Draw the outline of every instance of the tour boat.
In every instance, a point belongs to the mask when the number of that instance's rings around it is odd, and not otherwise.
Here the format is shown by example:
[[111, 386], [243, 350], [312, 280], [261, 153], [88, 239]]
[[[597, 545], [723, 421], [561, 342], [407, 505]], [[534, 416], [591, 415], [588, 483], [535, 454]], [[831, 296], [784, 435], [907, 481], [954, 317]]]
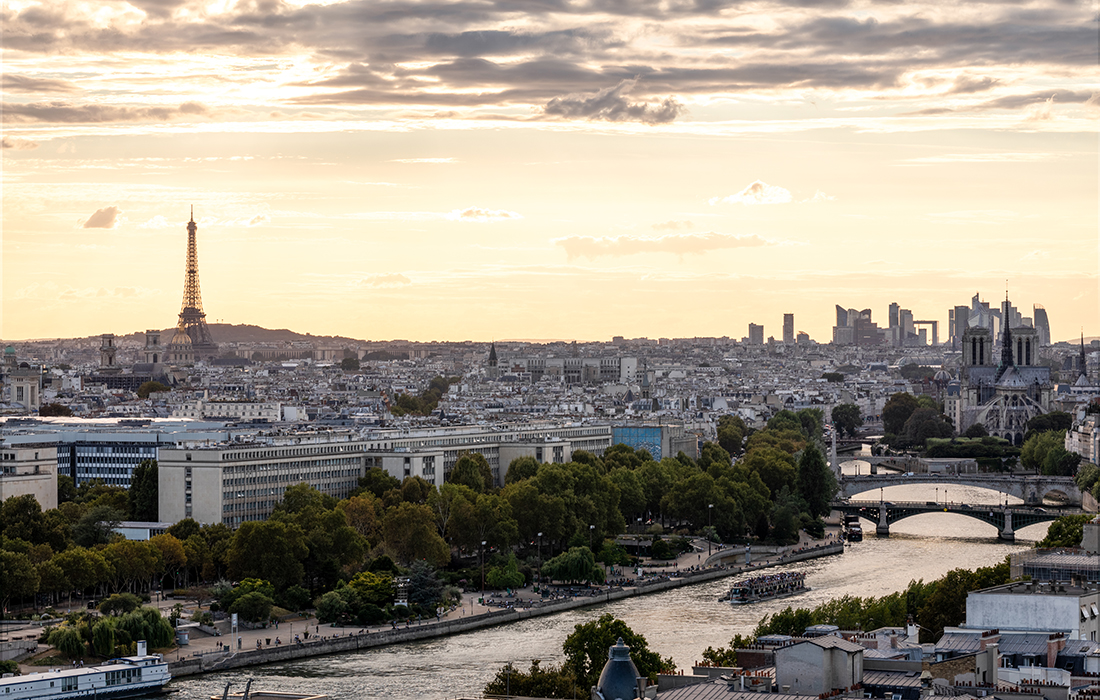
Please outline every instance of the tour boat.
[[23, 676], [7, 676], [0, 679], [0, 697], [4, 700], [66, 700], [70, 698], [118, 698], [136, 695], [145, 695], [159, 692], [171, 678], [167, 664], [160, 654], [146, 654], [146, 641], [138, 641], [136, 656], [113, 659], [104, 665], [55, 669]]
[[801, 572], [783, 572], [759, 576], [736, 582], [725, 596], [719, 599], [723, 602], [727, 601], [734, 605], [748, 604], [776, 598], [780, 598], [805, 592], [810, 590], [805, 584], [805, 574]]

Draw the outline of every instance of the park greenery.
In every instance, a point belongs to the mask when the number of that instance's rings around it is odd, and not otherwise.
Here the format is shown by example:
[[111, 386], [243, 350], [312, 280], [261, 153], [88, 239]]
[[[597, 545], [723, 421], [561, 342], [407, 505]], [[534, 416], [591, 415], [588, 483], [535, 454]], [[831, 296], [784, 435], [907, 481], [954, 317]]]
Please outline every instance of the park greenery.
[[[483, 455], [462, 454], [440, 488], [414, 476], [401, 481], [372, 468], [348, 497], [340, 501], [305, 484], [290, 486], [268, 520], [243, 522], [238, 529], [185, 519], [147, 541], [128, 541], [112, 530], [124, 519], [156, 521], [157, 478], [155, 461], [141, 463], [130, 490], [58, 477], [59, 507], [43, 512], [33, 496], [12, 497], [0, 504], [0, 574], [5, 582], [0, 603], [29, 611], [74, 600], [128, 594], [146, 599], [157, 590], [171, 591], [255, 622], [315, 606], [325, 621], [372, 621], [430, 614], [459, 600], [458, 588], [516, 588], [534, 581], [541, 567], [542, 580], [581, 584], [602, 581], [605, 567], [630, 564], [634, 558], [614, 541], [629, 526], [647, 538], [651, 555], [668, 560], [692, 548], [685, 535], [703, 535], [715, 542], [796, 542], [801, 528], [819, 534], [837, 485], [821, 451], [822, 411], [779, 411], [763, 430], [753, 431], [738, 418], [723, 419], [719, 444], [705, 443], [697, 460], [683, 454], [655, 461], [648, 452], [617, 444], [600, 457], [578, 450], [570, 463], [541, 464], [529, 457], [513, 461], [501, 488]], [[398, 581], [407, 587], [408, 605], [395, 605]]]
[[590, 688], [597, 685], [600, 674], [607, 661], [609, 649], [620, 639], [630, 648], [630, 657], [641, 675], [655, 684], [658, 672], [674, 672], [675, 664], [671, 658], [661, 658], [657, 652], [650, 650], [645, 637], [635, 632], [621, 620], [606, 612], [599, 619], [576, 625], [573, 632], [563, 642], [562, 649], [565, 659], [560, 665], [543, 666], [540, 660], [534, 659], [526, 672], [510, 663], [501, 668], [484, 690], [486, 696], [565, 698], [586, 698]]
[[460, 381], [459, 377], [445, 378], [441, 376], [436, 376], [430, 381], [427, 389], [419, 395], [404, 393], [398, 394], [390, 409], [391, 413], [395, 416], [411, 415], [426, 416], [435, 411], [441, 398], [448, 390], [450, 385]]

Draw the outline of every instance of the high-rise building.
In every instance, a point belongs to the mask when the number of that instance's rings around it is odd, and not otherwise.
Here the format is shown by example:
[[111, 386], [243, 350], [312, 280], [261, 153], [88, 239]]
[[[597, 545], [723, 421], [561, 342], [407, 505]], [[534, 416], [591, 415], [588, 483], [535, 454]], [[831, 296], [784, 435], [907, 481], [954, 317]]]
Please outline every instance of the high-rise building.
[[784, 314], [783, 321], [783, 342], [786, 344], [790, 344], [795, 342], [794, 318], [794, 313]]
[[888, 328], [894, 329], [899, 326], [899, 312], [900, 308], [898, 303], [893, 302], [889, 305], [888, 320]]
[[1033, 304], [1033, 310], [1034, 328], [1038, 331], [1039, 343], [1043, 346], [1049, 346], [1051, 342], [1050, 330], [1048, 317], [1044, 307], [1040, 304]]
[[963, 305], [958, 305], [949, 310], [949, 315], [948, 334], [953, 348], [957, 348], [961, 346], [961, 340], [964, 332], [969, 325], [970, 307]]
[[847, 310], [839, 305], [836, 305], [836, 327], [847, 327], [849, 326]]
[[750, 323], [748, 329], [748, 333], [749, 343], [753, 345], [763, 345], [764, 341], [764, 326]]

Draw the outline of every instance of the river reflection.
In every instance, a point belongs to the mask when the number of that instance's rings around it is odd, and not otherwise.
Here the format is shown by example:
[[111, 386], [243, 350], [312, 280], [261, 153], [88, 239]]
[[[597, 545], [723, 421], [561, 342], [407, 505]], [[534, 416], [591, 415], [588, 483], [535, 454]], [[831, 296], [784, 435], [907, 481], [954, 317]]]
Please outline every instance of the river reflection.
[[[435, 640], [184, 679], [171, 683], [180, 700], [196, 700], [220, 693], [227, 680], [239, 691], [249, 677], [257, 688], [322, 693], [335, 699], [380, 698], [406, 700], [478, 695], [500, 667], [509, 661], [525, 668], [533, 657], [556, 663], [561, 660], [561, 643], [574, 627], [610, 611], [648, 639], [650, 648], [673, 659], [681, 669], [690, 667], [708, 646], [725, 646], [734, 634], [750, 634], [763, 616], [792, 605], [810, 607], [835, 597], [881, 595], [902, 589], [913, 579], [934, 580], [952, 569], [993, 565], [1045, 535], [1046, 523], [1018, 530], [1016, 544], [1000, 542], [993, 526], [961, 515], [934, 513], [905, 519], [891, 526], [891, 537], [878, 538], [870, 526], [864, 541], [848, 547], [843, 555], [792, 564], [788, 569], [805, 571], [811, 591], [791, 599], [735, 607], [716, 601], [729, 586], [730, 578]], [[884, 489], [886, 500], [934, 500], [934, 487], [904, 486]], [[984, 489], [951, 488], [951, 501], [996, 504], [1003, 497]]]

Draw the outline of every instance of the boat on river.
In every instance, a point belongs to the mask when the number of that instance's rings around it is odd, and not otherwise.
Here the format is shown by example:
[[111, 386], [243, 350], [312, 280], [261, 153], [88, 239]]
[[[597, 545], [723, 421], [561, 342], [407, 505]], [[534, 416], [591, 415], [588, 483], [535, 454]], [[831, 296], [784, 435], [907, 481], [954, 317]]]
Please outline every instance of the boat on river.
[[171, 678], [167, 664], [160, 654], [146, 654], [146, 642], [138, 641], [137, 655], [113, 659], [104, 665], [55, 669], [44, 672], [0, 678], [0, 696], [5, 700], [66, 700], [78, 698], [116, 698], [154, 694], [162, 691]]
[[795, 595], [811, 590], [805, 586], [805, 574], [801, 572], [781, 572], [772, 574], [758, 576], [742, 580], [734, 583], [727, 594], [720, 599], [721, 602], [729, 602], [733, 605], [739, 605], [748, 604]]

